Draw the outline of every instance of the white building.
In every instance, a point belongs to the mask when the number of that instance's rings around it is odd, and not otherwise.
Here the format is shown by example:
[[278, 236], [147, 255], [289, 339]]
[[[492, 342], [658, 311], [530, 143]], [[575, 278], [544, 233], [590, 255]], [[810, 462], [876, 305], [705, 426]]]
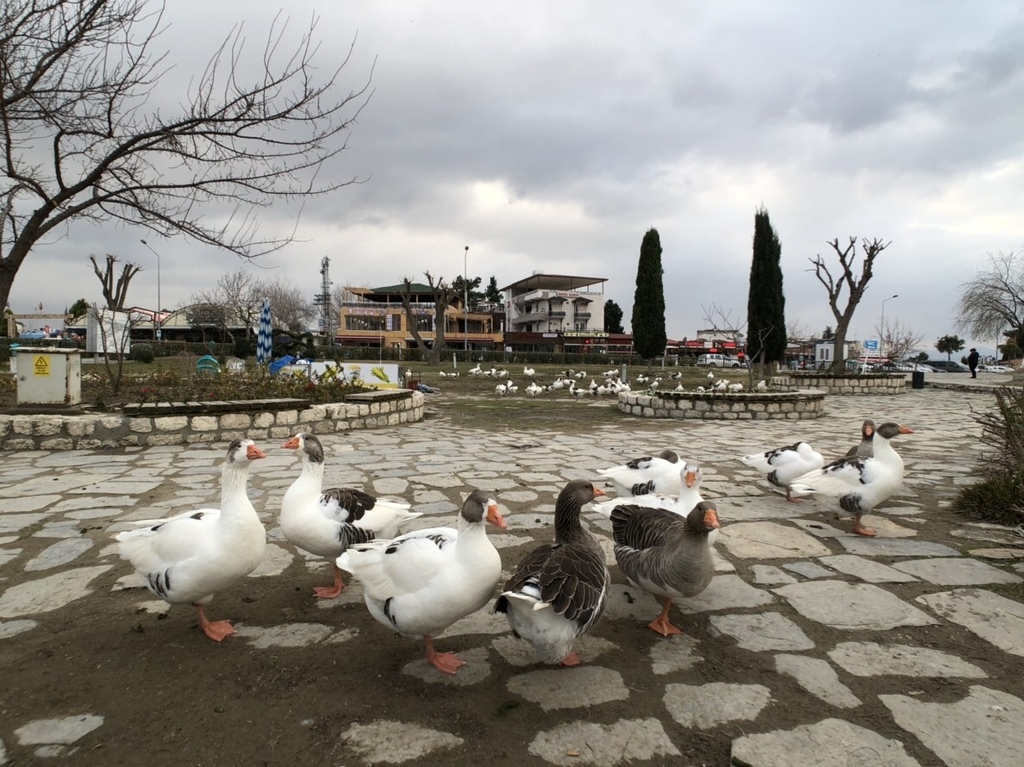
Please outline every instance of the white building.
[[545, 274], [536, 272], [529, 277], [517, 281], [501, 289], [505, 296], [506, 330], [513, 333], [579, 333], [604, 332], [604, 288], [605, 278]]

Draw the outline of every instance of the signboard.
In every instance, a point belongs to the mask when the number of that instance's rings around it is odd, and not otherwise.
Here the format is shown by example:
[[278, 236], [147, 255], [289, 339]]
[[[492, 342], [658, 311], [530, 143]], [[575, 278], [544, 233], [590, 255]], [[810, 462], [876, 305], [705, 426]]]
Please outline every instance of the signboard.
[[34, 362], [33, 371], [35, 376], [50, 376], [50, 363], [48, 357], [40, 355], [35, 358]]
[[864, 349], [867, 351], [878, 351], [879, 347], [879, 341], [876, 339], [868, 339], [864, 341]]

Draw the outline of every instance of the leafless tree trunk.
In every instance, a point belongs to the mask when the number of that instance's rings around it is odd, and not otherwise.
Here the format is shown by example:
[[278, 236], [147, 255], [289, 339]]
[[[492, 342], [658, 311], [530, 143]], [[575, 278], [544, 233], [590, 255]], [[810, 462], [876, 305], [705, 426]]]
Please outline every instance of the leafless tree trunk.
[[445, 331], [445, 322], [446, 310], [456, 295], [452, 287], [447, 284], [443, 278], [439, 278], [435, 282], [430, 272], [424, 272], [430, 290], [434, 305], [435, 340], [433, 346], [429, 347], [420, 334], [412, 308], [411, 296], [412, 292], [412, 280], [406, 276], [402, 281], [403, 289], [400, 295], [409, 327], [414, 339], [428, 364], [435, 365], [440, 363], [441, 355], [446, 348]]
[[[294, 236], [261, 237], [256, 212], [276, 200], [326, 195], [358, 180], [337, 180], [320, 169], [345, 150], [348, 131], [370, 96], [369, 78], [354, 90], [338, 93], [338, 80], [351, 55], [351, 46], [336, 65], [316, 60], [324, 54], [315, 38], [316, 18], [293, 44], [286, 39], [286, 23], [276, 19], [260, 52], [250, 58], [241, 24], [231, 32], [180, 100], [180, 109], [146, 109], [147, 100], [174, 104], [180, 98], [156, 99], [166, 67], [163, 53], [154, 49], [163, 20], [163, 5], [145, 0], [27, 0], [0, 3], [0, 291], [0, 306], [6, 305], [16, 275], [30, 252], [78, 219], [132, 224], [163, 236], [177, 234], [251, 258], [280, 249]], [[208, 205], [234, 204], [235, 215], [209, 216]], [[244, 74], [251, 63], [258, 68], [252, 76]]]
[[286, 281], [278, 280], [260, 283], [263, 294], [270, 299], [275, 321], [293, 335], [301, 335], [307, 331], [307, 327], [317, 312], [309, 299], [297, 288]]
[[107, 308], [113, 311], [122, 312], [124, 308], [131, 279], [142, 269], [138, 266], [130, 263], [123, 265], [120, 276], [115, 280], [115, 265], [119, 259], [111, 254], [107, 254], [105, 264], [102, 271], [94, 255], [90, 255], [90, 260], [93, 266], [94, 272], [101, 283], [102, 291]]
[[[851, 236], [845, 248], [840, 246], [838, 238], [828, 243], [833, 249], [839, 261], [840, 269], [837, 276], [833, 276], [821, 254], [810, 260], [816, 277], [827, 290], [830, 308], [836, 321], [833, 343], [834, 353], [831, 368], [833, 372], [843, 371], [845, 363], [844, 351], [847, 332], [855, 311], [873, 274], [873, 264], [878, 255], [892, 243], [884, 243], [876, 238], [871, 241], [863, 239], [861, 243], [863, 252], [859, 276], [854, 274], [857, 258], [857, 240]], [[846, 304], [841, 307], [842, 300]]]
[[[102, 309], [93, 303], [89, 310], [95, 321], [100, 334], [100, 344], [98, 348], [103, 350], [104, 370], [110, 382], [114, 394], [119, 393], [124, 377], [124, 365], [127, 355], [126, 350], [130, 345], [131, 328], [140, 320], [140, 316], [109, 308]], [[125, 321], [121, 324], [118, 315], [122, 315]]]

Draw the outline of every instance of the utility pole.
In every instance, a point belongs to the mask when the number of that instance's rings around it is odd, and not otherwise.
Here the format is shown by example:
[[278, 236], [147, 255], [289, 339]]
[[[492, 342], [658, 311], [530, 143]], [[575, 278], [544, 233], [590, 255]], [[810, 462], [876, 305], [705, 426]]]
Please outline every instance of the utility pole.
[[468, 354], [468, 291], [467, 268], [469, 246], [466, 244], [464, 252], [464, 270], [463, 274], [464, 286], [464, 349]]

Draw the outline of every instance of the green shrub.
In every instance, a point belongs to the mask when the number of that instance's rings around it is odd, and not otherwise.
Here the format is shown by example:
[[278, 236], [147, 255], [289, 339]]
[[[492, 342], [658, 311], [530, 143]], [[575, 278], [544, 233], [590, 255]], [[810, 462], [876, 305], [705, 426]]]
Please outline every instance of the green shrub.
[[129, 356], [130, 360], [137, 362], [148, 363], [152, 363], [155, 358], [155, 353], [153, 347], [148, 344], [133, 344]]
[[1002, 387], [995, 390], [996, 408], [975, 415], [975, 419], [982, 427], [981, 442], [991, 451], [986, 451], [985, 460], [978, 471], [982, 478], [978, 483], [962, 489], [954, 501], [953, 510], [970, 518], [1014, 526], [1024, 523], [1024, 434], [1024, 388]]

